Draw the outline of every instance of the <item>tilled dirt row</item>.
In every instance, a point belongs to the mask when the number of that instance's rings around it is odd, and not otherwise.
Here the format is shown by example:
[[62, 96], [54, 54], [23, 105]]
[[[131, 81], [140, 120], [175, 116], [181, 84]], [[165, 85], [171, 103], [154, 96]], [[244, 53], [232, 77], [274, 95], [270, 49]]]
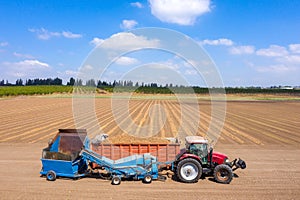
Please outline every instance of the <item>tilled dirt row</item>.
[[[134, 99], [129, 101], [129, 111], [126, 113], [126, 107], [116, 104], [112, 104], [111, 98], [95, 98], [95, 115], [82, 111], [75, 125], [72, 104], [72, 98], [32, 97], [16, 97], [18, 98], [4, 99], [0, 100], [0, 142], [9, 142], [44, 143], [56, 134], [58, 128], [84, 128], [88, 129], [89, 136], [93, 138], [96, 134], [103, 133], [110, 134], [110, 141], [114, 143], [127, 143], [152, 142], [159, 143], [168, 142], [163, 138], [170, 137], [178, 137], [178, 132], [182, 138], [184, 135], [200, 135], [205, 136], [210, 126], [215, 129], [217, 124], [210, 124], [211, 120], [211, 105], [209, 101], [199, 101], [197, 106], [188, 102], [183, 106], [177, 100], [159, 99]], [[298, 110], [300, 110], [300, 102], [282, 101], [231, 101], [227, 102], [226, 119], [218, 141], [220, 144], [253, 144], [258, 145], [277, 144], [284, 145], [291, 144], [295, 145], [299, 144], [300, 138], [299, 128], [300, 116]], [[221, 115], [216, 117], [216, 122], [222, 124]], [[139, 133], [144, 133], [140, 137]]]

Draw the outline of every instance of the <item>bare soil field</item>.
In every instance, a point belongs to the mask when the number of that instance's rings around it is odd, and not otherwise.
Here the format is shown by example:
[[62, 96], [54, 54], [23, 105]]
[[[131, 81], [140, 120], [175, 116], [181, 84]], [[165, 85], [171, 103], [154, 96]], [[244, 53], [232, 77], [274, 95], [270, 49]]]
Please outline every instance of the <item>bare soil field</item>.
[[[146, 143], [165, 142], [162, 138], [169, 137], [176, 137], [180, 127], [184, 133], [194, 129], [197, 131], [191, 134], [205, 135], [209, 127], [211, 119], [211, 102], [199, 100], [197, 105], [200, 113], [200, 121], [195, 124], [193, 119], [197, 118], [196, 106], [189, 102], [185, 103], [185, 107], [184, 120], [180, 104], [176, 99], [170, 98], [158, 98], [133, 99], [129, 101], [129, 117], [124, 111], [123, 104], [112, 104], [111, 98], [95, 98], [95, 118], [84, 110], [80, 116], [80, 121], [76, 127], [87, 129], [90, 137], [96, 136], [94, 132], [95, 125], [99, 124], [103, 132], [110, 135], [110, 139], [112, 143], [129, 143], [142, 142]], [[225, 144], [248, 144], [265, 145], [269, 144], [288, 145], [300, 145], [300, 135], [299, 131], [300, 125], [300, 101], [247, 101], [227, 101], [226, 118], [218, 143]], [[72, 97], [60, 98], [42, 96], [44, 97], [23, 97], [9, 98], [0, 100], [0, 143], [4, 142], [45, 143], [56, 134], [59, 128], [75, 128], [72, 107]], [[139, 127], [147, 126], [151, 133], [151, 128], [155, 126], [162, 127], [160, 131], [152, 137], [148, 137], [144, 140], [129, 135], [120, 128], [123, 122], [129, 128], [135, 124]], [[158, 124], [152, 124], [149, 115], [154, 105], [159, 105], [165, 109], [163, 110], [154, 111], [154, 116], [158, 118]], [[184, 127], [180, 126], [183, 120], [186, 122]], [[165, 122], [163, 125], [162, 115], [165, 115]], [[132, 119], [130, 124], [126, 122], [128, 118]], [[112, 106], [121, 106], [116, 108], [112, 111]], [[138, 132], [139, 130], [132, 129]]]
[[[237, 177], [228, 185], [218, 184], [207, 178], [195, 184], [187, 184], [179, 183], [169, 179], [165, 182], [155, 181], [151, 185], [146, 185], [141, 182], [125, 181], [119, 186], [112, 186], [109, 181], [92, 178], [85, 178], [75, 181], [68, 179], [59, 179], [54, 182], [50, 182], [38, 175], [42, 165], [40, 160], [42, 149], [47, 146], [47, 141], [56, 134], [58, 128], [75, 128], [74, 124], [71, 98], [43, 97], [21, 97], [1, 99], [0, 104], [0, 199], [71, 199], [75, 198], [119, 199], [300, 199], [300, 101], [231, 101], [227, 102], [226, 120], [219, 139], [215, 147], [217, 151], [227, 154], [230, 158], [241, 157], [247, 162], [247, 169], [236, 171]], [[151, 105], [159, 104], [165, 107], [166, 122], [159, 133], [149, 139], [136, 140], [134, 137], [126, 135], [118, 126], [111, 111], [111, 100], [107, 98], [97, 98], [95, 101], [97, 118], [104, 132], [111, 136], [111, 141], [118, 143], [153, 142], [163, 142], [165, 137], [174, 137], [180, 125], [180, 106], [176, 100], [156, 98], [135, 99], [129, 102], [130, 116], [134, 122], [141, 126], [151, 123], [148, 113]], [[197, 134], [202, 135], [207, 131], [211, 117], [209, 101], [199, 101], [200, 114], [201, 116]], [[82, 123], [82, 127], [87, 126], [88, 130], [93, 124], [93, 119], [87, 117]], [[187, 118], [194, 118], [194, 113], [191, 105]], [[124, 118], [129, 116], [119, 116]], [[192, 126], [196, 124], [188, 124]]]

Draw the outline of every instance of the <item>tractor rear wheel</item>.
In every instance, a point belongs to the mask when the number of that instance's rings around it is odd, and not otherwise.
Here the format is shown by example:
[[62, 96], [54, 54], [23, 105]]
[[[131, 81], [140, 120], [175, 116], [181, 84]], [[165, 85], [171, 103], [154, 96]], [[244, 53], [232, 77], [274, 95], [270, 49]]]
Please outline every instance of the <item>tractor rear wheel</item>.
[[191, 158], [187, 158], [183, 160], [182, 160], [178, 163], [176, 171], [176, 175], [181, 182], [188, 183], [196, 183], [202, 175], [202, 168], [200, 164], [197, 160]]
[[213, 173], [215, 181], [219, 183], [228, 184], [232, 181], [233, 175], [232, 169], [227, 165], [226, 164], [222, 164], [217, 166], [216, 166], [214, 170], [214, 173]]

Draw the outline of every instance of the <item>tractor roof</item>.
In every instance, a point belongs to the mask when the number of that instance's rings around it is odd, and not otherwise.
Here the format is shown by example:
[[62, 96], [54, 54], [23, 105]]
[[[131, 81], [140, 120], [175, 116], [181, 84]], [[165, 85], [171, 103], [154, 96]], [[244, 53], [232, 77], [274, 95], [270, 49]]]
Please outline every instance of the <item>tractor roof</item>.
[[208, 141], [202, 137], [200, 136], [188, 136], [185, 138], [186, 142], [191, 144], [192, 143], [202, 143], [200, 144], [204, 143], [208, 143]]

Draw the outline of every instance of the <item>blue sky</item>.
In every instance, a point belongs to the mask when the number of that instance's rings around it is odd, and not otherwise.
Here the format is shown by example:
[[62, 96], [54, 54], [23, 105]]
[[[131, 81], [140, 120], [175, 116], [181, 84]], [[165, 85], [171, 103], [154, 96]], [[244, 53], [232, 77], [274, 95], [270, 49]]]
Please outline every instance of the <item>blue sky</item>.
[[[183, 1], [177, 0], [119, 1], [103, 0], [35, 1], [28, 0], [24, 1], [0, 0], [0, 79], [6, 79], [12, 82], [19, 78], [25, 79], [38, 77], [42, 78], [53, 77], [62, 77], [66, 82], [71, 76], [76, 77], [79, 69], [96, 46], [123, 32], [137, 28], [154, 27], [171, 29], [186, 35], [202, 46], [216, 65], [225, 86], [261, 86], [284, 85], [300, 86], [300, 0], [191, 0]], [[151, 53], [136, 52], [123, 56], [112, 65], [109, 73], [101, 77], [110, 80], [121, 78], [120, 74], [146, 63], [166, 64], [172, 70], [188, 79], [192, 85], [202, 85], [201, 76], [195, 74], [184, 62], [174, 55], [155, 51]], [[159, 74], [157, 67], [154, 73]], [[165, 76], [166, 72], [160, 71]]]

